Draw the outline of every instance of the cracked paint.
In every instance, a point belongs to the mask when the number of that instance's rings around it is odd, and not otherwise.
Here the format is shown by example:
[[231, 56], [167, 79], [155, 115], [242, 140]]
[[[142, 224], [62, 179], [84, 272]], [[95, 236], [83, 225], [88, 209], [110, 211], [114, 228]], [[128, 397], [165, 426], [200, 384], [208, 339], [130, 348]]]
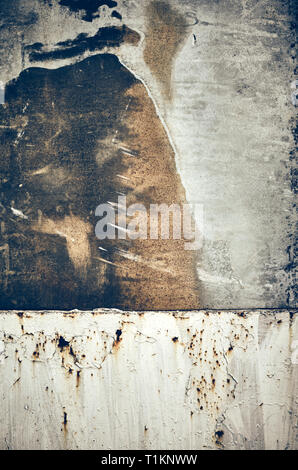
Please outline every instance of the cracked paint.
[[[265, 311], [237, 311], [146, 312], [140, 313], [105, 310], [96, 310], [91, 312], [1, 312], [0, 317], [0, 387], [2, 422], [0, 437], [2, 448], [33, 448], [106, 448], [129, 449], [133, 448], [200, 449], [224, 448], [231, 449], [294, 449], [297, 444], [297, 365], [291, 364], [291, 343], [297, 339], [297, 318], [287, 311], [275, 310], [268, 317]], [[21, 420], [27, 432], [18, 433], [15, 419]], [[63, 421], [63, 412], [67, 414], [67, 423]], [[92, 430], [88, 424], [91, 419], [93, 423]], [[143, 439], [146, 427], [146, 445]]]

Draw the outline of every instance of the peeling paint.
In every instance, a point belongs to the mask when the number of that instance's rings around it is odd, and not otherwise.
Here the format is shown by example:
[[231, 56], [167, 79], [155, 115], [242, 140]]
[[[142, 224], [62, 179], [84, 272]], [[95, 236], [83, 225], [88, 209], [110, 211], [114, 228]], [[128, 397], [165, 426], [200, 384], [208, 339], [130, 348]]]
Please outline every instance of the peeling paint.
[[[291, 346], [298, 338], [297, 315], [290, 319], [289, 311], [256, 311], [126, 312], [106, 310], [97, 310], [90, 312], [22, 312], [22, 331], [19, 312], [0, 312], [0, 378], [1, 414], [0, 445], [5, 449], [7, 441], [12, 449], [49, 448], [178, 449], [293, 449], [297, 448], [297, 366], [291, 362]], [[16, 423], [21, 420], [27, 432], [20, 432]]]

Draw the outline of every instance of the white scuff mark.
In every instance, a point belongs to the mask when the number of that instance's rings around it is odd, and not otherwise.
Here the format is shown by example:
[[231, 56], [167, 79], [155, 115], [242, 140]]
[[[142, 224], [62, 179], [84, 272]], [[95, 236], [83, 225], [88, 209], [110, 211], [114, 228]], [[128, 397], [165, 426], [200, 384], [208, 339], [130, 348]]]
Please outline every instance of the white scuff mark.
[[139, 156], [139, 153], [137, 151], [131, 150], [121, 146], [121, 147], [118, 148], [122, 151], [122, 152], [131, 156], [135, 157]]
[[25, 220], [28, 220], [28, 216], [27, 216], [21, 211], [12, 207], [11, 206], [11, 210], [15, 216], [19, 217]]
[[114, 263], [103, 258], [99, 257], [95, 257], [95, 259], [96, 259], [106, 264], [107, 264], [117, 267], [121, 268], [121, 266], [116, 264], [117, 263]]
[[47, 165], [43, 167], [32, 172], [31, 171], [31, 176], [35, 176], [42, 175], [48, 173], [51, 168], [51, 164]]
[[29, 101], [27, 101], [27, 102], [23, 108], [22, 111], [23, 115], [27, 109], [29, 105]]
[[71, 241], [73, 243], [75, 243], [75, 239], [66, 234], [62, 232], [57, 229], [56, 228], [56, 233], [63, 238], [64, 238]]
[[100, 246], [99, 247], [98, 246], [99, 250], [106, 252], [108, 252], [108, 250]]
[[112, 201], [107, 201], [107, 203], [113, 207], [116, 211], [126, 214], [126, 208], [125, 206], [118, 203], [110, 202]]
[[18, 132], [16, 140], [15, 139], [15, 144], [19, 143], [18, 142], [24, 134], [24, 130], [22, 130]]
[[128, 180], [128, 181], [131, 179], [122, 175], [118, 174], [115, 176], [117, 176], [122, 179]]

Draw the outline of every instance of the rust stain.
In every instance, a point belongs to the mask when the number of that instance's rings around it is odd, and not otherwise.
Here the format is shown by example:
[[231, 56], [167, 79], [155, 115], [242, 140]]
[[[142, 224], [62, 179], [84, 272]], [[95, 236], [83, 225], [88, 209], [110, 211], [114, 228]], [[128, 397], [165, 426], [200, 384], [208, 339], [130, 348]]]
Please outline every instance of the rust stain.
[[224, 431], [220, 430], [219, 430], [215, 432], [215, 441], [218, 446], [223, 447], [222, 440], [224, 435]]
[[77, 371], [76, 376], [76, 387], [78, 388], [80, 384], [80, 375], [81, 371]]
[[188, 25], [184, 17], [166, 1], [153, 1], [147, 6], [146, 13], [147, 25], [146, 42], [144, 52], [144, 59], [161, 86], [161, 89], [166, 100], [170, 100], [172, 96], [171, 77], [172, 79], [172, 69], [174, 57], [182, 46], [188, 34], [187, 27]]
[[113, 349], [116, 353], [118, 351], [120, 344], [121, 343], [123, 339], [122, 337], [123, 331], [121, 329], [117, 329], [115, 333], [116, 338], [113, 343]]
[[66, 439], [68, 431], [67, 428], [68, 419], [67, 414], [64, 410], [63, 413], [63, 423], [62, 421], [63, 426], [64, 438]]

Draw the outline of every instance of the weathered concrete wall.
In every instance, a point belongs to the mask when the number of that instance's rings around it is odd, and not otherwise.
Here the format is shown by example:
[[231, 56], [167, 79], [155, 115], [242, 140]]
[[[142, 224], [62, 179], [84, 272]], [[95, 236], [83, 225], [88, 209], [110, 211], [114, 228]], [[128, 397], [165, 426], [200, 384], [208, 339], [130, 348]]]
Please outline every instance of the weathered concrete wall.
[[176, 162], [189, 202], [203, 204], [205, 221], [197, 220], [204, 241], [198, 256], [197, 269], [199, 280], [200, 307], [213, 308], [228, 308], [295, 307], [293, 269], [294, 254], [293, 249], [294, 238], [293, 191], [295, 185], [293, 163], [293, 126], [294, 108], [292, 99], [294, 78], [294, 2], [277, 0], [224, 0], [220, 1], [196, 0], [162, 2], [125, 0], [119, 2], [116, 9], [122, 16], [122, 22], [116, 17], [111, 17], [111, 10], [101, 1], [100, 16], [86, 20], [86, 13], [71, 10], [65, 6], [74, 2], [25, 0], [1, 2], [0, 58], [1, 68], [0, 80], [5, 83], [19, 75], [22, 70], [34, 66], [57, 69], [99, 52], [86, 51], [78, 57], [59, 60], [30, 61], [28, 46], [39, 42], [43, 50], [53, 50], [58, 42], [73, 40], [83, 33], [94, 35], [100, 27], [124, 24], [140, 34], [141, 40], [136, 48], [127, 43], [117, 47], [106, 47], [101, 51], [116, 54], [124, 65], [145, 84], [176, 152]]
[[243, 311], [154, 312], [130, 313], [106, 310], [90, 312], [1, 312], [0, 317], [0, 448], [5, 449], [278, 449], [295, 449], [298, 443], [298, 397], [297, 392], [298, 342], [297, 317], [285, 310], [247, 312]]
[[[8, 449], [46, 448], [163, 449], [293, 449], [297, 447], [297, 319], [293, 310], [258, 310], [262, 308], [294, 308], [294, 197], [295, 181], [293, 163], [294, 151], [294, 0], [218, 0], [119, 1], [114, 16], [102, 1], [99, 14], [67, 8], [72, 0], [0, 0], [0, 164], [0, 258], [1, 304], [4, 292], [14, 309], [19, 302], [44, 301], [44, 297], [35, 293], [38, 283], [32, 280], [33, 266], [46, 286], [51, 267], [58, 291], [72, 305], [72, 296], [93, 286], [96, 292], [106, 287], [112, 301], [120, 291], [111, 281], [111, 265], [121, 270], [121, 287], [130, 281], [140, 309], [154, 310], [153, 299], [164, 302], [160, 309], [191, 309], [175, 302], [176, 285], [188, 301], [198, 294], [199, 306], [217, 311], [123, 313], [115, 310], [91, 312], [0, 312], [0, 447]], [[117, 176], [117, 157], [104, 173], [102, 162], [114, 147], [92, 127], [108, 109], [111, 115], [117, 109], [107, 95], [83, 111], [79, 124], [101, 140], [97, 150], [98, 168], [89, 151], [82, 167], [74, 164], [79, 146], [75, 144], [71, 161], [72, 137], [64, 147], [59, 138], [73, 132], [78, 142], [84, 134], [68, 123], [70, 100], [60, 114], [52, 115], [49, 111], [70, 95], [76, 96], [67, 82], [55, 89], [57, 75], [79, 70], [82, 61], [98, 54], [94, 61], [103, 62], [100, 53], [113, 54], [117, 70], [115, 82], [123, 71], [140, 90], [139, 120], [130, 111], [127, 136], [136, 135], [141, 152], [124, 152], [129, 173], [128, 160], [142, 156], [141, 164], [134, 163], [134, 195], [155, 193], [150, 188], [152, 173], [159, 175], [153, 183], [163, 197], [172, 198], [180, 193], [182, 182], [188, 202], [202, 205], [204, 218], [196, 215], [203, 242], [188, 290], [181, 283], [189, 281], [186, 254], [172, 248], [168, 265], [153, 266], [154, 249], [125, 263], [118, 258], [106, 259], [98, 271], [99, 247], [94, 236], [90, 250], [87, 243], [76, 243], [82, 232], [91, 237], [95, 228], [88, 222], [91, 188], [95, 201], [97, 194], [89, 177], [95, 174], [101, 190], [111, 185], [112, 176]], [[54, 195], [63, 196], [65, 180], [80, 202], [82, 193], [87, 194], [82, 230], [72, 234], [78, 218], [69, 219], [71, 226], [55, 225], [49, 216], [37, 237], [27, 230], [40, 220], [41, 188], [46, 188], [54, 207]], [[38, 93], [40, 80], [28, 85], [30, 104], [13, 93], [26, 74], [34, 77], [38, 66], [48, 86]], [[150, 157], [159, 153], [149, 145], [151, 139], [157, 142], [157, 128], [162, 136], [162, 156], [177, 165], [169, 177], [165, 167], [156, 167]], [[91, 284], [71, 274], [76, 265], [83, 265], [83, 247], [95, 264]], [[116, 28], [129, 40], [102, 46], [99, 28]], [[79, 176], [87, 176], [81, 188], [58, 167], [61, 160]], [[34, 159], [47, 164], [23, 164], [27, 145], [37, 148]], [[30, 262], [25, 260], [17, 244], [10, 250], [11, 239], [30, 251]], [[2, 82], [12, 89], [10, 104], [4, 102]], [[160, 284], [156, 272], [167, 273], [170, 267], [171, 280]], [[30, 183], [26, 170], [42, 177], [45, 181]], [[87, 79], [74, 84], [83, 89], [91, 76], [84, 68]], [[68, 54], [78, 41], [82, 48], [77, 55]], [[117, 117], [106, 127], [117, 134]], [[55, 150], [58, 164], [53, 170], [50, 159]], [[141, 290], [132, 273], [142, 277]], [[138, 309], [130, 290], [127, 299]], [[23, 280], [22, 289], [10, 288]], [[240, 308], [254, 311], [219, 311]], [[58, 275], [67, 277], [66, 288]], [[36, 187], [38, 198], [30, 201]], [[27, 280], [33, 287], [29, 298]], [[140, 128], [145, 139], [137, 135]]]

